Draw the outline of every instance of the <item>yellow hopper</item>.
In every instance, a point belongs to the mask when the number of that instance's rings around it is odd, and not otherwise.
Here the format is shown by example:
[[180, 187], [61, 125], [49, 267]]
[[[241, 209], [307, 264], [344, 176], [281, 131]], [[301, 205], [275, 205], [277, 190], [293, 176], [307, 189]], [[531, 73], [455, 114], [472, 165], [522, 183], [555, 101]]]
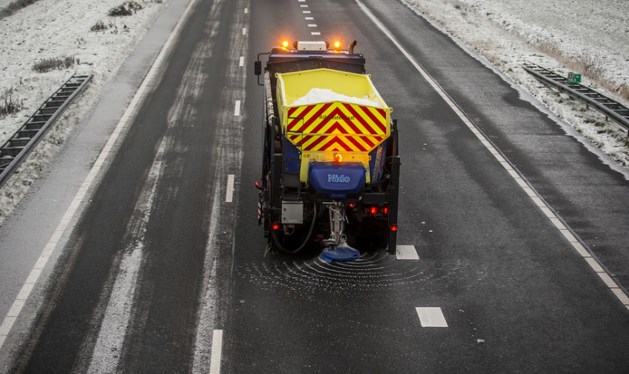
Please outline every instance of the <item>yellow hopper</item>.
[[388, 107], [377, 91], [368, 74], [358, 74], [328, 69], [317, 69], [288, 73], [277, 74], [277, 95], [282, 131], [289, 141], [301, 151], [300, 181], [307, 182], [308, 166], [311, 161], [333, 162], [336, 155], [346, 162], [361, 162], [367, 171], [367, 183], [370, 182], [369, 167], [370, 153], [390, 136], [390, 117], [392, 109]]

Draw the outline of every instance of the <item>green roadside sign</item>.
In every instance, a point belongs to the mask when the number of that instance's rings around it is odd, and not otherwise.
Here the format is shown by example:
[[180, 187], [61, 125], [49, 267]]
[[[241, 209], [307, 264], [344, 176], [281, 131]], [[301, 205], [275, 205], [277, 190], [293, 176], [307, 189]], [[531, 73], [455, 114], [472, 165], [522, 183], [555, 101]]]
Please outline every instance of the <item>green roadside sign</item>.
[[581, 83], [581, 73], [569, 72], [567, 78], [570, 83]]

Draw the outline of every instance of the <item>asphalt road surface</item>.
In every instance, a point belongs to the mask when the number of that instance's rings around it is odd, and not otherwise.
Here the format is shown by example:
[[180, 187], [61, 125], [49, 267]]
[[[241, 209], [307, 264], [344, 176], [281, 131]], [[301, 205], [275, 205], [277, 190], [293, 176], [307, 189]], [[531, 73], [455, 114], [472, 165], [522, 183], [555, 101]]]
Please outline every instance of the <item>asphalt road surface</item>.
[[[629, 284], [629, 182], [606, 166], [506, 82], [400, 2], [320, 0], [193, 0], [165, 62], [159, 67], [158, 80], [139, 105], [137, 113], [67, 240], [41, 294], [26, 333], [18, 322], [6, 342], [21, 336], [2, 367], [12, 372], [246, 373], [583, 372], [626, 372], [629, 368], [629, 304], [623, 291]], [[403, 260], [382, 251], [364, 252], [359, 262], [322, 264], [311, 251], [294, 256], [265, 253], [265, 242], [256, 219], [257, 196], [253, 184], [261, 176], [262, 90], [252, 72], [253, 60], [281, 40], [358, 40], [357, 51], [364, 54], [373, 81], [399, 121], [402, 167], [398, 242], [420, 259]]]

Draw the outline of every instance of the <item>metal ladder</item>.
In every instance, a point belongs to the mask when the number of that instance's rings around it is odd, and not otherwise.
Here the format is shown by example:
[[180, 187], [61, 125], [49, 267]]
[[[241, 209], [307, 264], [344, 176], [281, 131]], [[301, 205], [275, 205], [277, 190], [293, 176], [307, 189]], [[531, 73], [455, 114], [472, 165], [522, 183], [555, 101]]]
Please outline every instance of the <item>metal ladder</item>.
[[611, 118], [628, 130], [627, 134], [629, 138], [629, 108], [614, 100], [609, 98], [590, 88], [577, 83], [571, 83], [568, 79], [538, 65], [526, 63], [522, 65], [526, 71], [545, 84], [555, 88], [583, 101], [587, 104], [598, 110], [609, 118]]
[[26, 157], [33, 149], [36, 144], [41, 140], [54, 122], [75, 97], [83, 90], [91, 79], [93, 75], [77, 75], [75, 74], [58, 89], [53, 95], [49, 97], [39, 109], [17, 130], [13, 136], [0, 147], [0, 187], [4, 184], [13, 171]]

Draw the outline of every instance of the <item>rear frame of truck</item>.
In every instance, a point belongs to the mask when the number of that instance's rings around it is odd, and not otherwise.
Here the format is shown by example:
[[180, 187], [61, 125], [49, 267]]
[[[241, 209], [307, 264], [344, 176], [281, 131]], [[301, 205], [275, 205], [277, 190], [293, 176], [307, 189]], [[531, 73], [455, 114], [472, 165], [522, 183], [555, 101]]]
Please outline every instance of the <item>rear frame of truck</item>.
[[[261, 53], [255, 64], [255, 73], [258, 77], [258, 83], [264, 86], [263, 158], [261, 181], [256, 184], [259, 191], [258, 220], [263, 226], [269, 249], [295, 253], [310, 244], [318, 242], [325, 246], [335, 242], [324, 238], [337, 232], [340, 224], [341, 234], [354, 246], [364, 250], [366, 246], [377, 249], [386, 247], [390, 254], [396, 253], [400, 160], [398, 148], [398, 134], [397, 121], [388, 117], [390, 129], [389, 137], [380, 145], [384, 156], [382, 177], [377, 180], [370, 180], [356, 192], [338, 195], [316, 191], [313, 186], [294, 172], [295, 157], [301, 162], [301, 150], [289, 141], [287, 131], [281, 123], [281, 109], [278, 104], [277, 89], [279, 75], [324, 69], [354, 74], [365, 74], [365, 58], [360, 54], [354, 53], [355, 42], [346, 50], [323, 48], [319, 44], [294, 42], [293, 48], [275, 47], [268, 53]], [[263, 73], [261, 55], [267, 55], [268, 59]], [[333, 213], [342, 210], [340, 219], [333, 220]], [[334, 168], [334, 163], [322, 163]], [[338, 166], [342, 170], [342, 161]]]

